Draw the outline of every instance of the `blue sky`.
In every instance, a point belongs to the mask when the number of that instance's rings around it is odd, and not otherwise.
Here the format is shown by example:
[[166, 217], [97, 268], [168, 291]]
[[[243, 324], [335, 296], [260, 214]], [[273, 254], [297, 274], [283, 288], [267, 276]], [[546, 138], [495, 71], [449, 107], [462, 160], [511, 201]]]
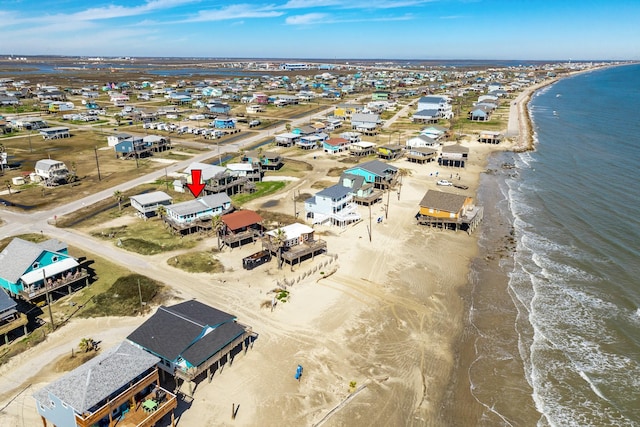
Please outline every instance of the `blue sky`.
[[200, 0], [94, 0], [1, 0], [0, 5], [0, 54], [38, 55], [224, 57], [239, 58], [323, 58], [332, 59], [365, 58], [409, 59], [519, 59], [523, 60], [640, 59], [640, 0], [628, 0], [319, 0], [214, 1]]

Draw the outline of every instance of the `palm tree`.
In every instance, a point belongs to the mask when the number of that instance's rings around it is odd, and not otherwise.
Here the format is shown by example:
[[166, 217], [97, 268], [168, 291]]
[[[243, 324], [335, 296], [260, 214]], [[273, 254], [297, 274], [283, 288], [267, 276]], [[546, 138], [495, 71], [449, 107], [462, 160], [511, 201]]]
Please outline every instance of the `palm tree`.
[[70, 169], [71, 169], [70, 173], [68, 175], [68, 182], [75, 182], [77, 179], [77, 164], [73, 161], [72, 160]]
[[275, 232], [275, 235], [271, 239], [271, 243], [276, 247], [278, 258], [278, 269], [282, 269], [282, 252], [286, 238], [286, 232], [282, 228], [278, 228]]
[[87, 352], [91, 350], [96, 348], [95, 341], [91, 338], [82, 338], [79, 343], [79, 347], [81, 351]]
[[124, 197], [122, 193], [118, 190], [115, 190], [113, 194], [114, 200], [115, 198], [118, 203], [119, 210], [121, 210], [121, 204]]
[[403, 177], [408, 176], [412, 174], [412, 171], [408, 169], [404, 168], [399, 168], [397, 173], [399, 178], [398, 183], [398, 189], [397, 193], [398, 197], [398, 200], [400, 200], [400, 196], [402, 185]]
[[221, 242], [220, 240], [221, 234], [224, 228], [224, 223], [221, 219], [221, 215], [216, 215], [216, 216], [212, 218], [212, 228], [216, 234], [218, 239], [217, 243], [217, 247], [219, 251], [221, 247]]

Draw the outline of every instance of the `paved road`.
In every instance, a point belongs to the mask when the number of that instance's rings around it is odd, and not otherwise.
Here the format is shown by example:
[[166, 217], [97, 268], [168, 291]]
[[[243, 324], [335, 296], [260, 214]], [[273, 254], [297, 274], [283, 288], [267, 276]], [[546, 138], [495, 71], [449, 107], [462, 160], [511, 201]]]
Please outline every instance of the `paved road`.
[[394, 116], [387, 120], [385, 122], [382, 127], [385, 129], [389, 128], [397, 119], [403, 116], [406, 116], [409, 109], [413, 107], [413, 105], [417, 103], [420, 98], [416, 98], [410, 102], [401, 109], [394, 114]]

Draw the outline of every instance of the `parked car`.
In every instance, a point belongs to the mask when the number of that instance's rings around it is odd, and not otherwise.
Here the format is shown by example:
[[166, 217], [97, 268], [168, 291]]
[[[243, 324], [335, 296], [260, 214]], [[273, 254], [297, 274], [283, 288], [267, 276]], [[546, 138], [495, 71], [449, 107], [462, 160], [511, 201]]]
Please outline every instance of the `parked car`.
[[453, 183], [447, 180], [443, 180], [445, 179], [437, 181], [437, 185], [444, 186], [453, 186]]
[[251, 120], [249, 123], [249, 127], [255, 127], [260, 125], [261, 124], [260, 120], [254, 119], [256, 120]]

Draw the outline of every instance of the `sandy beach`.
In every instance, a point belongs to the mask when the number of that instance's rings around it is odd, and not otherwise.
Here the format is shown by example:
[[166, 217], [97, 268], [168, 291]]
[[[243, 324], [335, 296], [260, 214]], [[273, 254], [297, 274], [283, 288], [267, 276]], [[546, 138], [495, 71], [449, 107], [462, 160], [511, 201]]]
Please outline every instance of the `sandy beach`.
[[[177, 414], [179, 426], [235, 425], [239, 426], [312, 425], [450, 425], [449, 411], [443, 410], [451, 394], [450, 381], [456, 365], [468, 309], [469, 265], [478, 252], [476, 235], [417, 226], [414, 217], [426, 189], [436, 189], [436, 179], [460, 176], [460, 183], [470, 186], [467, 191], [449, 187], [447, 191], [474, 196], [488, 156], [492, 151], [515, 149], [517, 142], [506, 141], [498, 146], [478, 143], [470, 133], [461, 143], [470, 148], [470, 159], [465, 169], [442, 168], [435, 163], [420, 165], [401, 159], [391, 163], [411, 172], [403, 181], [400, 194], [390, 193], [387, 216], [381, 203], [373, 206], [371, 242], [367, 230], [369, 211], [364, 206], [358, 209], [365, 220], [345, 228], [318, 226], [315, 233], [328, 243], [328, 253], [294, 267], [278, 270], [274, 262], [250, 272], [241, 269], [241, 258], [257, 250], [259, 244], [222, 252], [219, 257], [227, 271], [217, 275], [191, 274], [176, 270], [165, 264], [171, 253], [144, 258], [152, 267], [144, 274], [168, 283], [183, 299], [194, 298], [237, 316], [240, 322], [250, 325], [259, 336], [252, 347], [208, 381], [199, 382], [193, 397], [180, 403]], [[49, 371], [47, 365], [70, 350], [88, 330], [106, 348], [124, 338], [145, 319], [75, 319], [49, 336], [45, 343], [18, 356], [0, 368], [0, 404], [3, 426], [37, 425], [40, 421], [31, 394], [62, 374]], [[314, 153], [295, 157], [313, 163], [314, 169], [307, 177], [289, 184], [284, 192], [271, 198], [279, 200], [274, 210], [293, 213], [293, 192], [314, 193], [313, 182], [332, 180], [326, 172], [336, 165], [334, 156]], [[284, 280], [290, 283], [291, 301], [279, 304], [273, 312], [259, 305], [270, 298], [268, 293]], [[534, 86], [519, 96], [515, 107], [522, 108]], [[304, 365], [304, 374], [299, 382], [293, 378], [297, 364]], [[231, 420], [231, 405], [240, 405], [237, 417]], [[266, 201], [260, 199], [247, 208], [258, 208]], [[520, 121], [520, 142], [527, 130]]]

